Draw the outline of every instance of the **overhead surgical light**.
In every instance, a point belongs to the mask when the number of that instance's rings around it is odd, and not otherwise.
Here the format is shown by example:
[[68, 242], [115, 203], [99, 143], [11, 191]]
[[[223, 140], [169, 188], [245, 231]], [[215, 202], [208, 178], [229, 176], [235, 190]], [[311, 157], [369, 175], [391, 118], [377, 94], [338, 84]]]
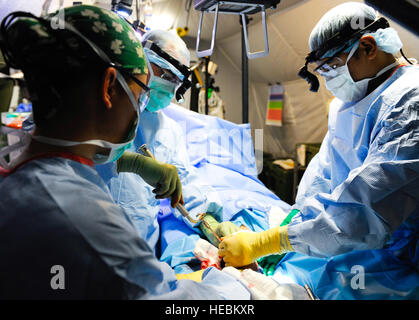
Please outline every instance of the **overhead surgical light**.
[[124, 17], [129, 17], [131, 14], [133, 10], [131, 8], [133, 0], [112, 0], [112, 11], [113, 11]]
[[[266, 15], [266, 8], [275, 8], [280, 2], [280, 0], [232, 0], [228, 1], [210, 0], [194, 0], [194, 9], [201, 11], [199, 26], [198, 31], [196, 53], [199, 58], [201, 58], [212, 55], [214, 49], [218, 17], [218, 13], [241, 15], [246, 49], [248, 58], [250, 59], [259, 58], [265, 56], [269, 53], [269, 48], [267, 32]], [[249, 15], [261, 12], [262, 16], [262, 21], [264, 32], [264, 37], [265, 47], [264, 51], [256, 52], [250, 52], [247, 33], [247, 28], [246, 15]], [[204, 13], [205, 12], [211, 12], [215, 13], [211, 44], [210, 50], [199, 51], [200, 38]]]
[[153, 15], [151, 22], [147, 27], [150, 27], [151, 30], [159, 29], [160, 30], [169, 30], [173, 27], [173, 23], [175, 19], [172, 15], [162, 14], [164, 15]]

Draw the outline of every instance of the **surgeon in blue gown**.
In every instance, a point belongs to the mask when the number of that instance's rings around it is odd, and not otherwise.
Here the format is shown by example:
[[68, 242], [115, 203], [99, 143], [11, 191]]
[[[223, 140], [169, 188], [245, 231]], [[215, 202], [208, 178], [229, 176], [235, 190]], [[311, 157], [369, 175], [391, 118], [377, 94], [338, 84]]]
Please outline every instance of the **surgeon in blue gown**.
[[[51, 16], [42, 19], [20, 12], [11, 17], [12, 23], [2, 28], [2, 39], [8, 39], [1, 47], [11, 66], [24, 71], [33, 98], [35, 130], [31, 141], [18, 160], [7, 168], [0, 168], [0, 191], [2, 198], [0, 205], [0, 251], [2, 255], [0, 266], [0, 299], [249, 299], [250, 293], [237, 280], [214, 268], [210, 268], [201, 273], [198, 281], [178, 280], [170, 266], [157, 260], [148, 244], [141, 238], [124, 210], [115, 204], [105, 183], [94, 168], [94, 164], [111, 163], [119, 158], [126, 147], [133, 141], [140, 115], [139, 109], [146, 96], [147, 70], [142, 47], [130, 25], [122, 18], [110, 11], [93, 6], [80, 5], [64, 9], [65, 29], [52, 29]], [[148, 170], [148, 164], [153, 163], [153, 172], [159, 174], [168, 167], [154, 161], [144, 162], [144, 171]], [[171, 183], [176, 183], [177, 174]]]
[[[320, 299], [419, 299], [419, 91], [419, 67], [398, 59], [394, 56], [401, 49], [402, 43], [396, 31], [387, 25], [354, 33], [363, 26], [353, 21], [363, 21], [365, 27], [379, 20], [379, 15], [376, 11], [362, 3], [345, 3], [329, 11], [318, 23], [311, 33], [309, 44], [314, 53], [307, 62], [317, 62], [317, 72], [324, 77], [327, 87], [335, 97], [330, 106], [328, 130], [319, 152], [310, 163], [300, 183], [294, 209], [299, 210], [288, 225], [257, 233], [239, 233], [226, 239], [221, 243], [219, 252], [228, 265], [242, 265], [264, 255], [289, 252], [280, 263], [276, 272], [288, 275], [301, 284], [308, 284]], [[348, 36], [343, 43], [328, 41], [339, 32]]]
[[[176, 65], [158, 54], [161, 53], [145, 46], [144, 50], [149, 63], [150, 75], [149, 83], [150, 89], [150, 100], [141, 115], [136, 139], [129, 151], [136, 153], [141, 145], [147, 144], [148, 148], [157, 160], [173, 165], [177, 168], [182, 185], [182, 191], [185, 208], [189, 211], [192, 218], [196, 220], [199, 213], [208, 213], [214, 216], [219, 221], [225, 220], [220, 199], [216, 191], [198, 176], [196, 168], [190, 163], [186, 147], [186, 138], [182, 129], [186, 122], [177, 122], [166, 115], [163, 110], [171, 105], [177, 89], [184, 79], [185, 75], [180, 72], [178, 68], [188, 68], [190, 63], [190, 54], [183, 40], [173, 32], [159, 30], [152, 30], [145, 34], [142, 41], [144, 45], [148, 41], [157, 46], [176, 61]], [[158, 256], [160, 251], [156, 248], [160, 234], [160, 226], [158, 220], [158, 214], [160, 210], [160, 200], [156, 198], [152, 188], [141, 177], [134, 173], [121, 173], [116, 176], [113, 166], [97, 166], [98, 171], [107, 183], [115, 202], [125, 209], [143, 239], [145, 239], [151, 248], [155, 249]], [[181, 224], [189, 229], [188, 233], [200, 233], [198, 225], [181, 216], [178, 210], [167, 208], [165, 208], [185, 223]]]

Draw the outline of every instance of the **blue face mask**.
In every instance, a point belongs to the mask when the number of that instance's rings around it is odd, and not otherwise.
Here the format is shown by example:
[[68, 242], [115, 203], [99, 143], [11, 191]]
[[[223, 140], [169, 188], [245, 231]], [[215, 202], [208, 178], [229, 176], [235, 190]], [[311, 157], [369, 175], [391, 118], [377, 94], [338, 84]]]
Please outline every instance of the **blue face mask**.
[[149, 87], [150, 87], [150, 99], [146, 108], [148, 110], [151, 112], [155, 112], [168, 106], [174, 96], [174, 93], [176, 88], [176, 84], [166, 80], [153, 76], [152, 76]]

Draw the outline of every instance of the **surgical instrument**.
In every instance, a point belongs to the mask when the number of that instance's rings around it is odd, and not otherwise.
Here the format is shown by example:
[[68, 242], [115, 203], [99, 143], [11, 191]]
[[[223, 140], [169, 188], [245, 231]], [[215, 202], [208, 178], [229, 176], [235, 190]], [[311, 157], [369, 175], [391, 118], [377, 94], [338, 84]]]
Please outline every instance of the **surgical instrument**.
[[[212, 228], [208, 223], [208, 222], [204, 220], [205, 214], [206, 213], [202, 213], [198, 215], [198, 220], [192, 218], [189, 213], [187, 209], [181, 204], [179, 203], [176, 207], [180, 213], [192, 223], [194, 224], [202, 222], [207, 229], [214, 235], [219, 242], [221, 242], [222, 241], [215, 231]], [[149, 157], [155, 159], [154, 155], [151, 152], [148, 148], [146, 144], [143, 144], [138, 150], [139, 153], [147, 157]]]

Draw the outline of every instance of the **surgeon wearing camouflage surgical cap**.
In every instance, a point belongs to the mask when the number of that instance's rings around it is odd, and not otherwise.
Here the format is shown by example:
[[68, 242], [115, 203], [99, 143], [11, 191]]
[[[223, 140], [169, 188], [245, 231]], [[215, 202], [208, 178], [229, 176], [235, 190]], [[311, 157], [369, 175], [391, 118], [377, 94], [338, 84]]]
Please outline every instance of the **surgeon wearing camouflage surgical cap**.
[[[0, 299], [107, 299], [160, 297], [165, 294], [178, 299], [198, 298], [205, 299], [233, 298], [249, 298], [248, 292], [235, 280], [217, 270], [209, 270], [201, 283], [178, 279], [168, 265], [157, 260], [144, 240], [140, 238], [123, 210], [113, 202], [105, 184], [94, 168], [94, 164], [111, 163], [117, 160], [134, 139], [142, 105], [147, 102], [147, 69], [142, 46], [130, 25], [115, 13], [97, 7], [81, 5], [65, 9], [58, 13], [41, 18], [22, 12], [13, 12], [1, 22], [1, 49], [9, 66], [23, 71], [33, 103], [33, 114], [36, 128], [28, 146], [19, 159], [7, 168], [0, 168], [0, 191], [2, 198], [0, 205]], [[151, 170], [155, 176], [164, 176], [163, 182], [176, 183], [177, 175], [169, 175], [174, 181], [167, 181], [167, 171], [176, 172], [171, 167], [149, 159], [141, 165], [145, 172]], [[213, 279], [216, 273], [226, 286], [219, 286]], [[54, 23], [50, 20], [61, 16], [65, 19]]]

